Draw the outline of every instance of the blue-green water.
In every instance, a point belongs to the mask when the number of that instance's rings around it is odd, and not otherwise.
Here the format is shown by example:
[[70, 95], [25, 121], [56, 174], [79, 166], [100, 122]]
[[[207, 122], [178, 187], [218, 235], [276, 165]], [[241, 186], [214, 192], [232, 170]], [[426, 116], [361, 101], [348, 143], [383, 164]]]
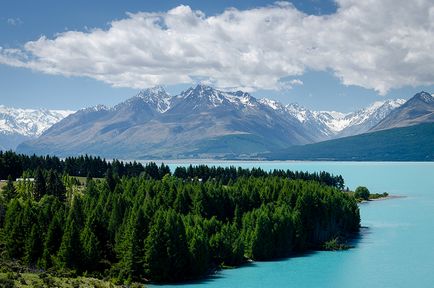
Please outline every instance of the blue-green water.
[[[337, 252], [317, 252], [307, 255], [274, 262], [258, 262], [236, 269], [221, 271], [205, 280], [176, 286], [199, 288], [203, 287], [330, 287], [334, 288], [345, 287], [382, 287], [434, 287], [434, 163], [376, 163], [354, 162], [232, 162], [228, 164], [222, 163], [205, 163], [212, 165], [252, 167], [261, 167], [266, 170], [276, 168], [309, 171], [318, 171], [323, 170], [343, 175], [347, 185], [353, 189], [360, 185], [366, 186], [373, 192], [387, 192], [392, 195], [401, 195], [407, 197], [372, 202], [360, 205], [362, 222], [363, 229], [354, 249]], [[177, 163], [170, 163], [171, 168]]]

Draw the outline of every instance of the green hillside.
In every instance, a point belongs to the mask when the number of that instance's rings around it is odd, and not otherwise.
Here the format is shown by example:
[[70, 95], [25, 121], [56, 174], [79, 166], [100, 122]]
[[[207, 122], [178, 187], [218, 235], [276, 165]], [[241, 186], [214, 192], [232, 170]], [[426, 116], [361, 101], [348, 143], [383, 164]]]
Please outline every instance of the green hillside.
[[301, 146], [295, 146], [279, 151], [262, 155], [269, 160], [309, 160], [354, 161], [434, 161], [434, 123], [420, 125], [386, 130], [337, 139]]

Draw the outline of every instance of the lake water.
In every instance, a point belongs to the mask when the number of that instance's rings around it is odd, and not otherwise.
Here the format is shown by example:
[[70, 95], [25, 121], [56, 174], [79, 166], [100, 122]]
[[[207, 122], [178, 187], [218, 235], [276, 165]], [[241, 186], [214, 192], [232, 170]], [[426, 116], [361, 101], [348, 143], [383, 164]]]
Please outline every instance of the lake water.
[[[434, 287], [434, 163], [320, 162], [232, 162], [228, 164], [220, 162], [208, 163], [210, 165], [253, 167], [261, 167], [266, 170], [276, 168], [309, 171], [325, 171], [343, 175], [347, 186], [353, 189], [360, 185], [367, 186], [371, 192], [378, 193], [387, 192], [392, 195], [400, 195], [406, 197], [371, 202], [360, 205], [362, 223], [361, 237], [355, 244], [355, 248], [346, 251], [332, 252], [317, 252], [307, 255], [271, 262], [256, 262], [240, 268], [221, 271], [205, 280], [179, 285], [169, 285], [169, 287], [181, 286], [185, 288], [216, 287], [327, 287], [335, 288], [342, 287], [382, 287]], [[175, 167], [178, 163], [170, 163], [169, 166]]]

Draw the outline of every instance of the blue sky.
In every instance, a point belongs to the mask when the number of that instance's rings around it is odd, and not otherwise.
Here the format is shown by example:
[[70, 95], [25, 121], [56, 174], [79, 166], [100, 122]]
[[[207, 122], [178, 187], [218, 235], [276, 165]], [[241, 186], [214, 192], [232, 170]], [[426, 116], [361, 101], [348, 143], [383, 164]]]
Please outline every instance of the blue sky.
[[[350, 8], [369, 13], [371, 8], [352, 4], [350, 0], [333, 1], [291, 1], [291, 5], [274, 1], [54, 1], [54, 0], [24, 1], [24, 0], [0, 1], [0, 104], [22, 108], [75, 109], [98, 104], [113, 105], [132, 96], [141, 88], [152, 86], [151, 83], [162, 84], [174, 95], [200, 79], [220, 87], [245, 88], [251, 90], [254, 97], [271, 97], [284, 103], [296, 102], [310, 109], [350, 111], [369, 105], [371, 102], [388, 98], [408, 98], [421, 90], [433, 92], [432, 70], [428, 64], [431, 59], [426, 50], [432, 49], [432, 42], [427, 42], [423, 47], [409, 47], [398, 41], [400, 49], [390, 49], [390, 55], [388, 53], [388, 42], [378, 41], [383, 31], [373, 35], [369, 27], [351, 18]], [[216, 59], [201, 59], [204, 62], [196, 63], [194, 59], [185, 62], [188, 69], [184, 69], [182, 62], [179, 67], [173, 67], [173, 58], [151, 51], [151, 62], [134, 66], [144, 60], [138, 56], [131, 59], [131, 75], [123, 63], [116, 63], [116, 55], [112, 61], [96, 60], [91, 56], [88, 62], [90, 66], [82, 69], [64, 63], [80, 48], [86, 49], [80, 39], [86, 38], [84, 42], [104, 46], [101, 51], [95, 50], [99, 56], [110, 59], [108, 52], [129, 43], [118, 43], [108, 38], [114, 35], [108, 32], [113, 25], [126, 19], [122, 33], [132, 32], [139, 34], [150, 26], [133, 26], [144, 17], [139, 12], [161, 12], [164, 25], [174, 25], [181, 38], [155, 40], [162, 47], [177, 44], [177, 40], [196, 34], [198, 39], [205, 39], [209, 32], [206, 25], [189, 24], [188, 20], [205, 22], [209, 17], [216, 16], [211, 33], [217, 33], [215, 41], [220, 41], [216, 27], [233, 29], [227, 22], [233, 21], [220, 15], [231, 6], [238, 11], [231, 16], [240, 18], [240, 31], [234, 31], [234, 34], [240, 33], [240, 42], [244, 41], [244, 46], [254, 46], [243, 55], [251, 57], [257, 67], [250, 67], [248, 61], [230, 64], [234, 52], [241, 47], [230, 41], [209, 54], [216, 53]], [[348, 46], [359, 41], [351, 30], [340, 29], [336, 23], [358, 28], [368, 46], [353, 54], [356, 56], [346, 57], [345, 51], [362, 45]], [[388, 10], [389, 22], [386, 31], [401, 31], [393, 19], [402, 19], [397, 8], [396, 16], [390, 3], [373, 7], [375, 11]], [[425, 33], [424, 36], [432, 36], [433, 27], [421, 30], [419, 20], [408, 19], [409, 34]], [[255, 26], [255, 17], [269, 19], [275, 26], [270, 26], [269, 32]], [[107, 48], [106, 43], [94, 42], [101, 39], [95, 29], [106, 32], [107, 41], [114, 43]], [[398, 65], [404, 52], [413, 57], [403, 65]], [[65, 51], [65, 42], [72, 43], [64, 55], [44, 51]], [[154, 75], [150, 67], [161, 63], [162, 68]], [[319, 49], [318, 56], [316, 53], [302, 54], [309, 49]], [[191, 47], [179, 47], [187, 56]], [[78, 35], [71, 33], [65, 36], [58, 33], [77, 31]], [[249, 21], [252, 21], [252, 31], [246, 31], [243, 27], [249, 28]], [[129, 55], [137, 50], [119, 50]], [[32, 46], [27, 43], [46, 37]], [[213, 41], [213, 35], [199, 43]], [[165, 34], [166, 26], [156, 32]], [[193, 26], [182, 29], [184, 22]], [[311, 42], [311, 37], [325, 40]], [[94, 71], [92, 65], [103, 65]], [[280, 38], [274, 27], [285, 37]], [[328, 33], [335, 38], [327, 41]], [[330, 46], [344, 46], [339, 50]], [[79, 58], [87, 53], [80, 51]], [[136, 39], [126, 37], [126, 42]], [[424, 6], [418, 7], [422, 11], [427, 9]], [[192, 11], [182, 8], [188, 5]], [[389, 33], [384, 38], [393, 38]], [[209, 70], [206, 65], [215, 65]], [[205, 15], [193, 11], [201, 10]], [[428, 25], [432, 19], [427, 16]], [[288, 22], [284, 13], [288, 13]]]

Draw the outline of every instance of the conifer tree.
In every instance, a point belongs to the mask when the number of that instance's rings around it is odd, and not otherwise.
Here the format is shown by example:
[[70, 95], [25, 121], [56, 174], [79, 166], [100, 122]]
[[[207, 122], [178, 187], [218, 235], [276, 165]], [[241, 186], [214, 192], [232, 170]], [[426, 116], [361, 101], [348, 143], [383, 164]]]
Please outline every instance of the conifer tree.
[[119, 279], [127, 279], [127, 283], [133, 280], [139, 280], [143, 278], [144, 274], [144, 251], [146, 232], [146, 226], [143, 211], [140, 207], [136, 205], [130, 215], [127, 228], [126, 229], [122, 245], [122, 257], [119, 266], [120, 272]]
[[46, 193], [46, 183], [44, 175], [42, 170], [38, 167], [35, 172], [34, 181], [33, 192], [33, 196], [36, 201], [39, 201]]
[[58, 174], [58, 173], [51, 169], [48, 173], [47, 178], [46, 184], [47, 186], [47, 194], [49, 195], [53, 195], [59, 199], [59, 200], [64, 201], [66, 198], [66, 190], [64, 185]]
[[62, 226], [63, 220], [60, 212], [56, 213], [48, 227], [48, 229], [43, 246], [43, 252], [42, 257], [40, 261], [40, 266], [47, 269], [53, 266], [53, 260], [61, 244], [62, 236]]
[[84, 269], [90, 271], [94, 271], [98, 269], [98, 265], [101, 259], [100, 258], [101, 249], [99, 241], [90, 227], [89, 223], [84, 228], [80, 236], [82, 251], [83, 260], [82, 258]]
[[145, 266], [148, 276], [155, 281], [176, 281], [182, 279], [187, 275], [187, 267], [189, 256], [184, 225], [179, 215], [174, 210], [170, 209], [166, 211], [160, 209], [156, 214], [148, 236], [145, 243]]
[[3, 187], [2, 192], [5, 202], [7, 203], [11, 200], [16, 197], [17, 193], [14, 185], [13, 180], [11, 175], [9, 175], [8, 178], [7, 185]]
[[115, 178], [114, 177], [113, 172], [111, 168], [108, 168], [105, 174], [105, 179], [108, 186], [110, 190], [110, 191], [114, 191], [116, 184]]
[[70, 219], [67, 223], [62, 239], [59, 251], [57, 257], [57, 265], [61, 268], [74, 268], [79, 269], [81, 265], [82, 261], [82, 249], [80, 241], [80, 231], [75, 223], [74, 219]]
[[36, 264], [38, 259], [40, 258], [43, 251], [41, 248], [42, 244], [42, 241], [39, 226], [38, 228], [37, 224], [33, 224], [30, 234], [27, 238], [26, 240], [25, 249], [24, 261], [27, 265], [31, 265], [32, 266]]

